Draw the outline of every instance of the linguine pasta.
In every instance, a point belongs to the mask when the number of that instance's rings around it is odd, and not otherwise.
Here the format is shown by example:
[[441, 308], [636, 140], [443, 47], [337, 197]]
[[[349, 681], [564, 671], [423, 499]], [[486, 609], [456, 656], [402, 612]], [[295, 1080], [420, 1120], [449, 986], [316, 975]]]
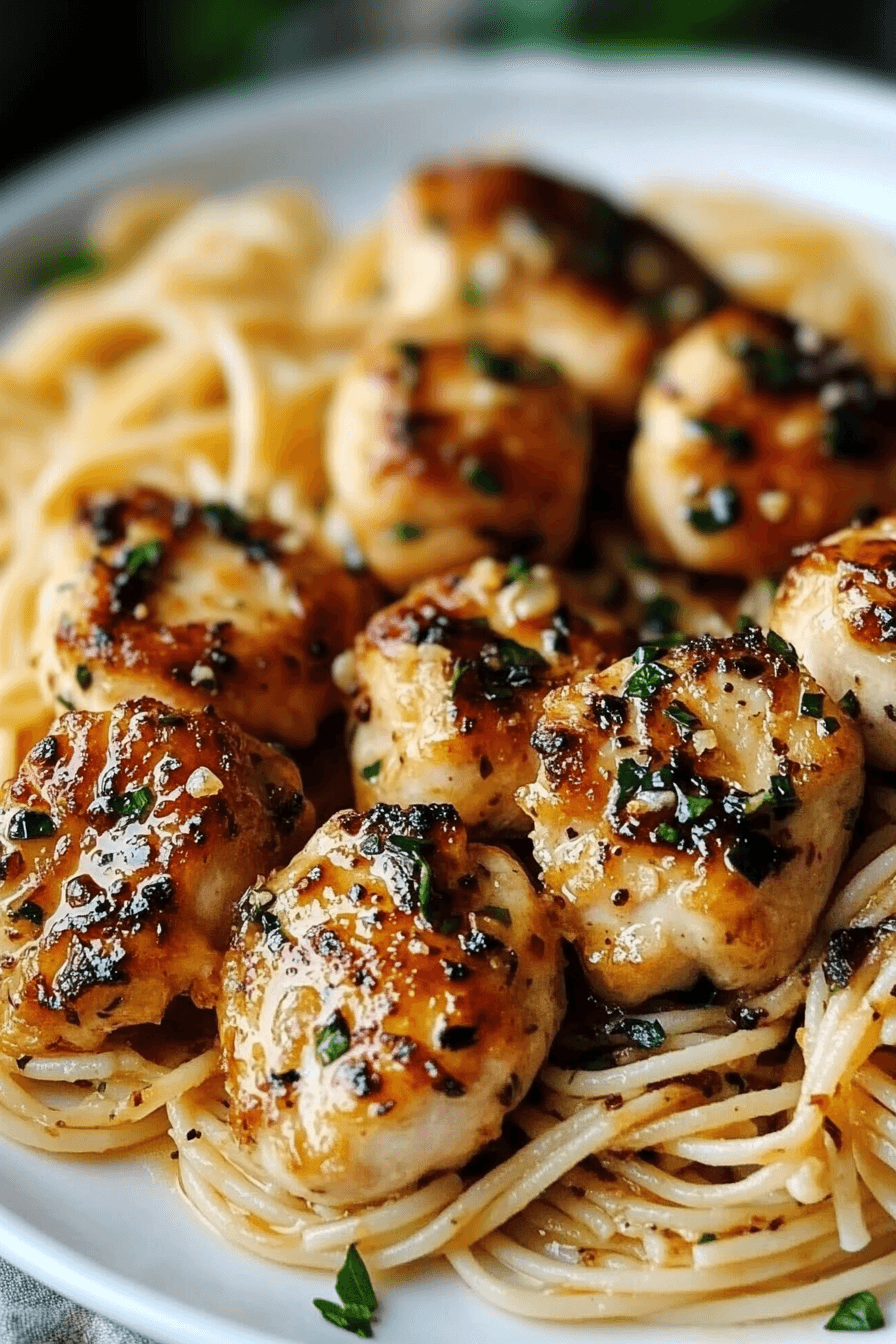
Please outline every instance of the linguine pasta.
[[[448, 1173], [373, 1208], [338, 1210], [314, 1205], [280, 1190], [228, 1128], [215, 1048], [166, 1065], [123, 1047], [93, 1054], [1, 1061], [0, 1135], [54, 1152], [111, 1152], [171, 1130], [184, 1193], [202, 1216], [231, 1242], [270, 1260], [302, 1267], [337, 1268], [351, 1243], [381, 1272], [441, 1254], [486, 1301], [516, 1314], [559, 1321], [619, 1317], [688, 1325], [704, 1323], [709, 1301], [714, 1325], [805, 1313], [896, 1278], [896, 935], [885, 928], [846, 985], [833, 980], [824, 955], [832, 932], [896, 916], [896, 837], [889, 822], [854, 859], [815, 946], [788, 980], [735, 1012], [722, 1003], [659, 1004], [649, 1018], [661, 1028], [659, 1049], [613, 1043], [593, 1068], [548, 1066], [514, 1118], [511, 1148], [483, 1175]], [[265, 509], [288, 527], [311, 527], [326, 490], [320, 454], [323, 420], [335, 380], [367, 330], [387, 317], [379, 287], [381, 239], [376, 229], [348, 245], [330, 239], [312, 202], [295, 191], [273, 187], [236, 198], [204, 201], [170, 188], [135, 192], [108, 203], [92, 230], [107, 265], [100, 276], [43, 297], [0, 354], [0, 554], [0, 767], [7, 778], [53, 717], [32, 658], [40, 586], [53, 558], [56, 534], [87, 491], [141, 483]], [[896, 257], [881, 239], [873, 245], [774, 205], [665, 188], [647, 197], [648, 206], [742, 293], [849, 337], [882, 365], [896, 366]]]

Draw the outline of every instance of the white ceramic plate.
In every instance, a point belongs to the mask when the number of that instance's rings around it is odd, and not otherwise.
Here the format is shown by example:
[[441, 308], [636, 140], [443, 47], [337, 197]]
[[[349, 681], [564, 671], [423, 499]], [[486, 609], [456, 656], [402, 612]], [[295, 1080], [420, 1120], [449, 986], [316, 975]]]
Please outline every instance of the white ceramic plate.
[[[339, 226], [359, 225], [376, 215], [393, 180], [417, 161], [460, 149], [506, 149], [623, 193], [658, 179], [754, 187], [896, 230], [893, 149], [896, 138], [896, 93], [872, 81], [779, 63], [705, 62], [591, 64], [557, 56], [460, 57], [429, 54], [344, 68], [188, 105], [116, 130], [23, 175], [0, 194], [0, 308], [10, 312], [22, 297], [35, 260], [78, 234], [92, 206], [109, 191], [143, 180], [183, 180], [211, 189], [237, 188], [272, 178], [301, 180], [321, 195]], [[229, 1248], [201, 1223], [175, 1191], [175, 1162], [163, 1157], [90, 1160], [52, 1158], [0, 1142], [0, 1253], [82, 1303], [168, 1344], [336, 1344], [341, 1337], [316, 1314], [311, 1297], [332, 1294], [332, 1280], [265, 1264]], [[376, 1338], [382, 1344], [454, 1344], [460, 1340], [505, 1344], [560, 1344], [586, 1337], [611, 1344], [696, 1339], [698, 1332], [609, 1325], [551, 1326], [504, 1317], [477, 1301], [449, 1272], [436, 1267], [385, 1286]], [[819, 1319], [733, 1330], [706, 1329], [705, 1344], [819, 1340]], [[888, 1309], [894, 1323], [879, 1339], [896, 1341], [896, 1298]]]

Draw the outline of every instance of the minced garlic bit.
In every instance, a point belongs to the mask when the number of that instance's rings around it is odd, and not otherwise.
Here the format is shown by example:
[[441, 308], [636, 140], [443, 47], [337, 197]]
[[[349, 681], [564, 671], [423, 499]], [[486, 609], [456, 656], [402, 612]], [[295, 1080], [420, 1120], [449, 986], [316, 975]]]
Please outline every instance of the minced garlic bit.
[[496, 604], [502, 620], [508, 625], [541, 618], [549, 615], [557, 609], [561, 601], [561, 593], [553, 572], [547, 565], [534, 565], [527, 577], [521, 578], [502, 588], [497, 597]]
[[219, 777], [205, 766], [200, 766], [195, 769], [188, 778], [185, 787], [188, 794], [194, 798], [213, 796], [222, 790], [223, 784]]
[[533, 271], [543, 274], [550, 270], [555, 260], [554, 248], [547, 237], [541, 232], [527, 215], [520, 211], [508, 211], [502, 217], [500, 223], [500, 234], [504, 245]]
[[692, 739], [692, 744], [698, 757], [707, 751], [715, 749], [717, 745], [717, 737], [715, 732], [710, 729], [702, 729], [694, 733]]
[[792, 497], [788, 492], [780, 490], [769, 490], [758, 493], [757, 506], [759, 511], [766, 520], [774, 523], [781, 522], [791, 507]]
[[333, 682], [342, 693], [348, 695], [354, 694], [357, 689], [357, 675], [355, 654], [353, 650], [349, 649], [338, 655], [333, 662], [331, 672]]

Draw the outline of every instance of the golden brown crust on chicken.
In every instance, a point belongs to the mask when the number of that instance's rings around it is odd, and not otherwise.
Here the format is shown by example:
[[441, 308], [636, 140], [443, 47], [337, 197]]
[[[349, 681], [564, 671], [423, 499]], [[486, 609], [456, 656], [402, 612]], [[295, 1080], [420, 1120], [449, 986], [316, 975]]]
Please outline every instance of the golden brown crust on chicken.
[[854, 722], [823, 694], [785, 641], [754, 628], [723, 640], [705, 637], [662, 652], [647, 650], [549, 695], [532, 741], [542, 761], [537, 782], [517, 795], [535, 822], [534, 847], [547, 887], [566, 901], [565, 932], [576, 942], [586, 974], [603, 997], [627, 1005], [691, 984], [702, 972], [724, 989], [762, 990], [790, 970], [803, 952], [845, 856], [864, 788], [862, 743]]
[[896, 401], [877, 392], [872, 375], [849, 349], [787, 319], [744, 306], [731, 306], [715, 313], [686, 334], [666, 352], [640, 403], [641, 427], [632, 451], [628, 498], [636, 522], [653, 554], [699, 571], [755, 577], [780, 571], [788, 563], [792, 548], [846, 523], [865, 502], [896, 504]]
[[294, 544], [283, 527], [266, 519], [249, 520], [222, 503], [195, 505], [148, 488], [138, 488], [118, 496], [97, 495], [84, 503], [73, 539], [75, 555], [65, 554], [46, 588], [42, 662], [52, 694], [73, 707], [102, 711], [132, 694], [154, 694], [181, 708], [197, 709], [208, 703], [255, 735], [299, 747], [313, 740], [318, 723], [339, 704], [330, 676], [331, 659], [346, 647], [377, 603], [373, 584], [336, 564], [310, 542]]
[[0, 961], [4, 974], [0, 1014], [0, 1043], [13, 1054], [96, 1049], [114, 1028], [159, 1021], [172, 998], [188, 993], [200, 1007], [213, 1005], [235, 904], [253, 881], [295, 853], [313, 828], [313, 813], [304, 799], [299, 772], [287, 757], [219, 719], [213, 709], [186, 714], [146, 697], [117, 706], [111, 713], [65, 713], [27, 756], [17, 776], [0, 793]]
[[529, 741], [546, 693], [581, 671], [605, 667], [633, 646], [617, 618], [591, 603], [573, 580], [547, 567], [482, 558], [469, 569], [416, 585], [403, 599], [377, 614], [357, 639], [350, 674], [355, 689], [349, 723], [356, 806], [366, 808], [378, 800], [406, 805], [423, 799], [454, 804], [467, 826], [486, 838], [527, 833], [530, 825], [515, 803], [515, 790], [535, 777], [538, 761]]
[[486, 331], [518, 339], [540, 355], [557, 362], [568, 378], [588, 394], [603, 415], [626, 419], [632, 412], [652, 356], [684, 327], [720, 302], [722, 290], [679, 244], [644, 219], [626, 213], [596, 193], [517, 165], [464, 162], [426, 167], [409, 179], [394, 199], [386, 224], [386, 273], [393, 310], [409, 318], [432, 312], [471, 311]]
[[341, 812], [321, 828], [288, 868], [248, 895], [227, 956], [219, 1012], [230, 1124], [260, 1162], [283, 1187], [324, 1203], [359, 1204], [384, 1198], [435, 1171], [456, 1169], [500, 1132], [503, 1117], [527, 1092], [559, 1025], [565, 1000], [551, 902], [537, 896], [519, 863], [500, 849], [470, 844], [454, 809], [441, 805], [400, 808], [379, 805], [367, 814]]
[[863, 734], [869, 764], [888, 770], [896, 769], [896, 516], [889, 516], [863, 527], [850, 528], [828, 537], [802, 555], [786, 573], [776, 595], [771, 617], [772, 623], [795, 646], [802, 660], [823, 687], [856, 717]]
[[558, 560], [568, 551], [576, 536], [585, 490], [591, 446], [590, 421], [585, 401], [561, 377], [554, 366], [505, 341], [422, 339], [384, 341], [363, 351], [338, 385], [330, 411], [325, 455], [336, 514], [344, 518], [376, 575], [396, 591], [429, 574], [493, 553], [507, 555], [523, 552], [537, 559]]

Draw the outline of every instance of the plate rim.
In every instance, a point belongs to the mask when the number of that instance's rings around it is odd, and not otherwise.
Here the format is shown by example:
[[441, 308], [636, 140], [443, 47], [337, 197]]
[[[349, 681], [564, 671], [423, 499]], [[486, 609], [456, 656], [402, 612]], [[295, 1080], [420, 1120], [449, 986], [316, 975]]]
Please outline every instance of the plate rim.
[[[376, 102], [410, 100], [471, 88], [518, 88], [521, 81], [545, 90], [562, 78], [569, 93], [587, 89], [596, 77], [630, 86], [646, 83], [670, 93], [697, 85], [705, 97], [812, 111], [863, 130], [896, 133], [896, 87], [881, 77], [845, 70], [836, 64], [746, 53], [625, 54], [599, 51], [583, 54], [564, 48], [471, 51], [419, 48], [395, 54], [367, 56], [181, 99], [125, 119], [64, 146], [11, 176], [0, 188], [0, 254], [37, 217], [110, 190], [121, 178], [139, 180], [135, 166], [147, 149], [157, 156], [260, 132], [284, 115], [308, 119], [340, 109], [350, 118], [354, 109]], [[95, 1262], [0, 1204], [0, 1255], [75, 1302], [164, 1344], [287, 1344], [284, 1338], [202, 1311]], [[881, 1337], [896, 1340], [896, 1322]]]

